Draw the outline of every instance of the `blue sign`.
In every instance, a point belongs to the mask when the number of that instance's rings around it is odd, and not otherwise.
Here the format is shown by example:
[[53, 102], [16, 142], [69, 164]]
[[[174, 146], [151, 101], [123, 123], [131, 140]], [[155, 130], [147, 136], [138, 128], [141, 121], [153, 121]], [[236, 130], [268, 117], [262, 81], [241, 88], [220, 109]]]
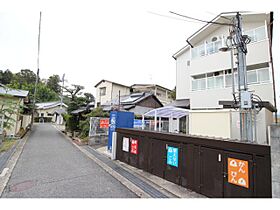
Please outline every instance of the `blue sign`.
[[[134, 119], [134, 128], [137, 128], [142, 127], [142, 120], [136, 119]], [[145, 122], [144, 121], [144, 123], [145, 123]]]
[[178, 167], [178, 148], [176, 147], [172, 147], [168, 146], [167, 153], [167, 164], [173, 166]]

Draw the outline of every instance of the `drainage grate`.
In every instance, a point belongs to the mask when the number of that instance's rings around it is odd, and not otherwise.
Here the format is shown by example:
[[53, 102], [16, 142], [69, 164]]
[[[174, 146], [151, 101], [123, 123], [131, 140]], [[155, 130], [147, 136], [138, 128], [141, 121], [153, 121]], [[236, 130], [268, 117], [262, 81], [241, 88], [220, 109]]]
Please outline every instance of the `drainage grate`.
[[131, 173], [127, 171], [120, 167], [111, 160], [97, 152], [89, 146], [86, 146], [85, 149], [92, 154], [101, 161], [105, 164], [124, 177], [141, 189], [148, 194], [153, 198], [169, 198], [164, 194], [162, 193], [158, 190], [152, 186], [142, 180]]

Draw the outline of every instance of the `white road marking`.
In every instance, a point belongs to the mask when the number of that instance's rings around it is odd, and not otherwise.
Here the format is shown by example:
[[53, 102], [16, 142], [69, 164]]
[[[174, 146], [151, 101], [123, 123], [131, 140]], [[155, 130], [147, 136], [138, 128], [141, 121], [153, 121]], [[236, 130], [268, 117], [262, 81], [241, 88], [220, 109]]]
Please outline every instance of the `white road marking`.
[[8, 171], [10, 169], [8, 168], [4, 168], [1, 174], [0, 173], [0, 177], [4, 177]]

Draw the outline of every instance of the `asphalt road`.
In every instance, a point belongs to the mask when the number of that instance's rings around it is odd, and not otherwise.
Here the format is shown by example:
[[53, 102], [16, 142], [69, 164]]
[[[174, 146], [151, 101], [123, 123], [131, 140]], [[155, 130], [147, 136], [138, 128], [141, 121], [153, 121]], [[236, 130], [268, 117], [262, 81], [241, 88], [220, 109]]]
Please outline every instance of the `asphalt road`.
[[14, 198], [136, 198], [137, 196], [129, 190], [118, 181], [106, 172], [92, 160], [88, 158], [75, 147], [58, 131], [50, 124], [36, 124], [26, 144], [14, 170], [2, 197], [7, 198], [9, 197]]

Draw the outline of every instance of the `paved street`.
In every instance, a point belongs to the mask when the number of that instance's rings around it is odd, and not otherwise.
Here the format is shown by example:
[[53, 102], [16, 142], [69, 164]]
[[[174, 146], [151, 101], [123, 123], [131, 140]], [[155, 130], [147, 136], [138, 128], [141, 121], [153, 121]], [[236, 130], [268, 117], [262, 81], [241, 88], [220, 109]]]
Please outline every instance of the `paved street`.
[[34, 126], [33, 130], [18, 161], [2, 197], [8, 197], [19, 198], [23, 197], [32, 198], [41, 198], [45, 197], [54, 198], [134, 198], [137, 196], [130, 191], [114, 178], [97, 165], [95, 162], [87, 157], [76, 148], [58, 131], [50, 124], [39, 124]]

